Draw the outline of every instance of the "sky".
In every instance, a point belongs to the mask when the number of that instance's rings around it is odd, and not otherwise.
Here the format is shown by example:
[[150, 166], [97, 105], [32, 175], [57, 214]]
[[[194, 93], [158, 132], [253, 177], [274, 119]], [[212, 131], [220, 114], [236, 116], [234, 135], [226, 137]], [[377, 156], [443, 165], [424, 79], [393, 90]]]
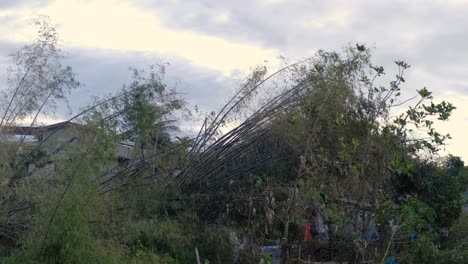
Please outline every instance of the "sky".
[[[392, 73], [396, 70], [393, 61], [404, 60], [412, 65], [406, 76], [407, 82], [404, 87], [409, 97], [414, 90], [426, 87], [434, 93], [434, 97], [452, 102], [457, 108], [451, 120], [437, 127], [443, 132], [451, 134], [453, 138], [446, 147], [446, 153], [462, 156], [468, 162], [468, 137], [464, 134], [468, 127], [468, 50], [468, 1], [460, 0], [428, 1], [387, 1], [245, 0], [16, 0], [0, 0], [0, 80], [4, 80], [4, 69], [9, 62], [7, 55], [34, 39], [35, 33], [30, 21], [39, 15], [46, 15], [55, 23], [67, 56], [64, 63], [72, 66], [83, 86], [72, 93], [70, 103], [74, 111], [88, 102], [91, 97], [117, 92], [130, 78], [129, 67], [143, 68], [154, 63], [169, 63], [166, 81], [183, 92], [188, 101], [206, 111], [217, 110], [233, 92], [240, 77], [252, 67], [266, 62], [273, 67], [278, 65], [278, 57], [283, 56], [293, 61], [312, 56], [318, 49], [339, 50], [349, 43], [363, 43], [373, 48], [373, 62], [386, 68], [387, 72]], [[66, 118], [58, 114], [57, 119]]]

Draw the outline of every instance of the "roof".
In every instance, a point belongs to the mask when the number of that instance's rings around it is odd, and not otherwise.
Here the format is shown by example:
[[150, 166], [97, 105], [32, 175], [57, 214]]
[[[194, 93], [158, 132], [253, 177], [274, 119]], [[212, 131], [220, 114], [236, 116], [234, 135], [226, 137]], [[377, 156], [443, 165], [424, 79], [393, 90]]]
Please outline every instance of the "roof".
[[9, 133], [19, 135], [32, 135], [42, 133], [47, 131], [51, 131], [59, 129], [70, 126], [81, 127], [82, 125], [68, 121], [63, 121], [65, 122], [61, 122], [45, 126], [36, 127], [18, 126], [12, 126], [4, 127], [5, 130]]

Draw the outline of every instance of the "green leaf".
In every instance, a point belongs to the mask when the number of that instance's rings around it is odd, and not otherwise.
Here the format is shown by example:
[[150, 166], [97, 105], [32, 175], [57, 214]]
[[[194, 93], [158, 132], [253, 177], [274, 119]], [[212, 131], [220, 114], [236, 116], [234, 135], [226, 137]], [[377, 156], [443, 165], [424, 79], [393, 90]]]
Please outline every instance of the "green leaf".
[[305, 183], [303, 179], [299, 179], [298, 183], [298, 187], [302, 189], [303, 188], [305, 187]]
[[356, 44], [356, 47], [359, 52], [362, 52], [366, 50], [366, 47], [364, 45]]
[[289, 123], [294, 124], [295, 124], [298, 118], [299, 117], [295, 114], [294, 114], [292, 115], [291, 115], [288, 121]]
[[322, 201], [325, 205], [329, 203], [329, 198], [325, 193], [321, 192], [320, 191], [319, 195], [322, 199]]
[[422, 88], [421, 90], [417, 90], [417, 91], [422, 98], [430, 98], [430, 97], [432, 93], [428, 91], [426, 87]]

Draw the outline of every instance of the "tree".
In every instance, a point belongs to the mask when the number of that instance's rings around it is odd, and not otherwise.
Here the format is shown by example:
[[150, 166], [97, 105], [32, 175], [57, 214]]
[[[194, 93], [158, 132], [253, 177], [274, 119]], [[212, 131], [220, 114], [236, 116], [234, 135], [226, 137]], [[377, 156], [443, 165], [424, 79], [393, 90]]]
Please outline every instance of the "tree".
[[[9, 140], [9, 127], [26, 118], [27, 116], [31, 118], [30, 126], [35, 126], [38, 120], [39, 115], [53, 112], [59, 101], [66, 101], [66, 96], [70, 90], [78, 87], [79, 83], [75, 78], [75, 74], [70, 66], [63, 66], [61, 62], [64, 56], [59, 44], [59, 38], [56, 30], [47, 17], [41, 17], [35, 20], [35, 25], [38, 27], [37, 38], [33, 43], [26, 45], [18, 51], [10, 55], [12, 61], [12, 65], [9, 69], [8, 74], [8, 86], [0, 90], [0, 132], [0, 142], [4, 143]], [[0, 155], [0, 161], [4, 169], [0, 175], [2, 181], [14, 173], [8, 171], [5, 162], [9, 160], [16, 160], [16, 157], [24, 143], [26, 136], [24, 136], [20, 139], [18, 144], [13, 144], [9, 152], [5, 147]], [[23, 164], [12, 164], [14, 169]], [[21, 158], [19, 162], [25, 161]]]
[[62, 65], [61, 61], [64, 55], [59, 45], [59, 38], [56, 30], [47, 17], [42, 17], [35, 20], [35, 25], [38, 27], [37, 38], [33, 43], [26, 45], [18, 51], [10, 55], [13, 65], [9, 70], [9, 85], [6, 89], [2, 89], [2, 111], [0, 127], [10, 125], [19, 120], [31, 115], [32, 119], [31, 126], [35, 124], [39, 113], [47, 113], [47, 110], [53, 110], [56, 106], [57, 100], [66, 100], [66, 95], [70, 90], [79, 86], [71, 67]]
[[449, 227], [460, 215], [462, 210], [463, 194], [465, 190], [463, 182], [463, 176], [464, 163], [459, 157], [448, 155], [442, 164], [435, 163], [437, 162], [413, 160], [413, 170], [402, 172], [399, 176], [395, 178], [394, 184], [398, 195], [404, 196], [409, 195], [417, 197], [424, 202], [431, 206], [435, 211], [437, 217], [437, 221], [433, 223], [440, 227]]
[[24, 168], [26, 162], [36, 162], [41, 165], [44, 161], [44, 154], [39, 150], [30, 153], [22, 151], [26, 135], [19, 140], [12, 140], [10, 127], [18, 122], [23, 121], [27, 118], [31, 118], [30, 126], [36, 125], [40, 114], [52, 113], [59, 101], [66, 101], [66, 96], [69, 91], [79, 86], [71, 67], [62, 65], [63, 53], [60, 48], [58, 34], [54, 27], [47, 17], [41, 17], [35, 20], [35, 24], [38, 28], [36, 40], [10, 55], [11, 63], [8, 72], [8, 83], [0, 91], [0, 145], [0, 175], [2, 199], [0, 205], [1, 211], [5, 212], [1, 217], [2, 224], [10, 227], [11, 233], [7, 236], [15, 242], [19, 237], [19, 233], [24, 231], [25, 219], [23, 212], [31, 208], [31, 204], [21, 200], [18, 196], [17, 189], [11, 187], [14, 182], [19, 180], [18, 176]]
[[[395, 79], [387, 86], [378, 85], [378, 78], [384, 74], [384, 68], [371, 65], [370, 51], [362, 45], [346, 48], [344, 54], [320, 51], [316, 57], [284, 70], [288, 73], [284, 92], [273, 98], [231, 132], [218, 139], [206, 151], [201, 153], [198, 168], [214, 168], [210, 170], [197, 170], [196, 178], [208, 187], [201, 189], [221, 188], [222, 192], [243, 190], [241, 195], [231, 195], [237, 199], [228, 198], [230, 211], [233, 205], [245, 217], [250, 219], [248, 223], [260, 237], [274, 237], [278, 231], [284, 240], [283, 247], [283, 257], [287, 256], [288, 249], [298, 237], [289, 232], [290, 227], [297, 227], [307, 222], [311, 211], [303, 209], [313, 207], [323, 219], [328, 227], [328, 242], [332, 252], [338, 250], [337, 245], [344, 244], [354, 249], [354, 260], [369, 258], [363, 237], [375, 221], [375, 215], [385, 201], [391, 198], [396, 192], [391, 183], [394, 178], [414, 168], [412, 164], [423, 150], [433, 154], [450, 136], [437, 133], [430, 118], [447, 120], [455, 107], [449, 103], [433, 104], [431, 93], [425, 88], [418, 91], [420, 99], [404, 113], [394, 118], [389, 118], [391, 109], [402, 104], [400, 100], [402, 85], [405, 81], [403, 74], [410, 66], [404, 62], [396, 62], [399, 69]], [[262, 231], [263, 222], [271, 218], [281, 222], [284, 228], [280, 229], [273, 223], [268, 224], [275, 229], [265, 235]], [[428, 136], [414, 137], [413, 132], [418, 129], [426, 131]], [[276, 209], [263, 205], [271, 203], [273, 197], [276, 202]], [[258, 222], [251, 222], [256, 213], [260, 216]], [[285, 160], [290, 164], [287, 170], [282, 170]], [[266, 77], [256, 82], [260, 85], [271, 77]], [[203, 207], [212, 209], [222, 207], [210, 205]], [[250, 91], [255, 91], [259, 86], [254, 84]], [[221, 192], [214, 196], [217, 202], [220, 198]], [[281, 162], [275, 161], [276, 157], [282, 157]], [[237, 169], [240, 173], [228, 173]]]
[[[363, 46], [358, 45], [348, 49], [345, 57], [335, 53], [321, 53], [319, 63], [315, 63], [309, 75], [310, 80], [316, 81], [315, 86], [322, 87], [326, 96], [314, 93], [308, 95], [312, 100], [318, 97], [326, 98], [323, 108], [312, 108], [310, 121], [304, 120], [312, 125], [307, 141], [306, 150], [303, 155], [307, 159], [304, 177], [307, 186], [304, 190], [312, 195], [329, 228], [329, 242], [332, 249], [340, 239], [339, 232], [346, 232], [346, 226], [350, 224], [353, 236], [363, 237], [368, 231], [380, 207], [395, 191], [389, 183], [404, 171], [412, 171], [411, 161], [418, 157], [420, 152], [426, 150], [432, 153], [437, 152], [439, 148], [451, 136], [438, 134], [433, 126], [431, 119], [434, 115], [440, 120], [447, 120], [455, 108], [452, 104], [444, 102], [437, 104], [431, 102], [431, 93], [425, 88], [418, 91], [420, 99], [404, 113], [393, 119], [389, 117], [391, 108], [401, 104], [398, 100], [401, 95], [401, 87], [405, 80], [403, 76], [409, 65], [401, 61], [395, 62], [399, 69], [395, 79], [388, 87], [376, 84], [379, 77], [385, 73], [383, 68], [371, 64], [369, 51]], [[359, 245], [355, 253], [357, 258], [366, 259], [360, 244], [355, 239], [354, 244]], [[427, 137], [413, 137], [414, 129], [427, 132]]]

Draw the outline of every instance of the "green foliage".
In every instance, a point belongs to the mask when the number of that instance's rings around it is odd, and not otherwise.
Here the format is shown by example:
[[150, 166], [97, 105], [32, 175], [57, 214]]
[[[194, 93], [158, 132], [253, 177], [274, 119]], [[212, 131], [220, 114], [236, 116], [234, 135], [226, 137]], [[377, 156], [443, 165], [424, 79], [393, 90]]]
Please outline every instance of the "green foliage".
[[159, 255], [153, 252], [149, 251], [142, 250], [138, 250], [135, 252], [130, 256], [128, 255], [123, 258], [119, 263], [139, 264], [148, 263], [148, 264], [152, 263], [165, 264], [176, 264], [180, 263], [171, 257], [166, 255]]
[[263, 253], [261, 253], [260, 256], [260, 264], [271, 264], [272, 262], [272, 258], [271, 254]]
[[412, 244], [409, 250], [406, 254], [400, 254], [399, 260], [402, 262], [407, 263], [423, 264], [426, 263], [450, 263], [448, 264], [464, 263], [468, 257], [468, 244], [464, 241], [459, 241], [455, 247], [447, 249], [440, 249], [437, 245], [433, 243], [433, 239], [429, 237], [423, 235], [418, 238], [414, 244]]
[[193, 233], [194, 231], [182, 223], [174, 220], [164, 220], [153, 223], [147, 221], [133, 222], [129, 223], [128, 230], [126, 230], [128, 238], [125, 239], [132, 255], [140, 251], [146, 252], [147, 251], [162, 255], [167, 254], [180, 263], [184, 263], [195, 262], [195, 257], [193, 243]]
[[165, 70], [164, 64], [157, 67], [151, 66], [147, 77], [142, 75], [147, 74], [133, 68], [134, 79], [132, 83], [127, 87], [123, 89], [124, 96], [120, 102], [122, 105], [117, 107], [125, 109], [122, 118], [122, 128], [127, 138], [135, 142], [143, 147], [147, 144], [156, 145], [166, 138], [167, 141], [167, 129], [175, 129], [170, 126], [171, 122], [167, 117], [176, 110], [180, 109], [184, 106], [184, 101], [178, 98], [175, 91], [169, 91], [163, 81], [163, 77]]
[[[35, 125], [37, 120], [38, 113], [49, 113], [54, 111], [58, 101], [66, 101], [66, 96], [72, 89], [77, 88], [80, 84], [75, 78], [75, 74], [70, 66], [61, 65], [64, 55], [60, 47], [58, 33], [47, 17], [40, 17], [35, 19], [34, 23], [37, 28], [37, 37], [31, 44], [27, 44], [18, 51], [9, 55], [13, 63], [8, 72], [8, 86], [4, 89], [0, 90], [0, 127], [13, 124], [22, 119], [29, 116], [33, 118], [31, 125]], [[4, 141], [4, 135], [0, 140]]]
[[38, 226], [27, 238], [21, 249], [12, 256], [11, 261], [25, 263], [96, 263], [100, 258], [99, 253], [97, 251], [98, 244], [93, 235], [92, 225], [90, 223], [94, 213], [93, 203], [95, 205], [97, 196], [96, 187], [92, 185], [88, 174], [92, 168], [91, 164], [83, 170], [73, 170], [77, 168], [69, 165], [68, 170], [62, 179], [66, 185], [51, 190], [46, 194], [39, 197], [41, 205], [38, 214]]
[[230, 235], [230, 230], [226, 228], [207, 227], [202, 230], [196, 231], [200, 234], [195, 243], [199, 249], [200, 255], [211, 263], [231, 263], [235, 259], [234, 252], [238, 245], [234, 245], [229, 239]]
[[412, 197], [407, 197], [403, 202], [399, 209], [402, 220], [401, 220], [404, 224], [404, 228], [411, 232], [411, 230], [426, 230], [430, 228], [430, 226], [434, 224], [435, 220], [435, 213], [433, 209], [429, 206], [416, 198]]
[[411, 162], [407, 164], [414, 164], [410, 167], [416, 169], [402, 170], [396, 180], [395, 185], [399, 194], [404, 195], [416, 195], [435, 210], [437, 217], [437, 224], [443, 227], [447, 227], [451, 225], [453, 221], [459, 217], [461, 212], [461, 208], [463, 203], [463, 194], [465, 190], [463, 185], [464, 177], [463, 163], [459, 157], [449, 156], [443, 165], [439, 166], [434, 163], [425, 163], [415, 164]]
[[[294, 91], [294, 102], [284, 108], [275, 108], [267, 119], [252, 130], [225, 139], [219, 150], [206, 143], [205, 150], [189, 148], [194, 140], [185, 138], [174, 140], [180, 112], [184, 110], [185, 101], [164, 84], [165, 65], [150, 67], [149, 71], [133, 70], [133, 81], [122, 89], [122, 93], [91, 109], [81, 120], [86, 131], [78, 131], [79, 145], [65, 144], [63, 155], [36, 152], [30, 155], [14, 157], [27, 162], [50, 159], [56, 167], [53, 173], [18, 179], [8, 197], [15, 203], [32, 205], [26, 214], [31, 227], [22, 231], [14, 252], [2, 260], [6, 263], [195, 263], [195, 247], [204, 263], [232, 263], [237, 257], [241, 263], [271, 263], [271, 256], [259, 253], [261, 244], [281, 243], [285, 249], [303, 240], [303, 227], [308, 223], [322, 221], [321, 236], [328, 236], [328, 242], [317, 241], [317, 247], [326, 247], [341, 260], [352, 256], [352, 261], [375, 259], [391, 254], [406, 263], [459, 262], [466, 257], [467, 243], [461, 242], [466, 234], [466, 221], [457, 220], [461, 214], [462, 194], [467, 185], [467, 171], [461, 159], [450, 155], [442, 165], [419, 158], [421, 152], [436, 153], [451, 136], [437, 133], [433, 119], [448, 120], [455, 107], [448, 102], [434, 103], [431, 92], [425, 88], [418, 90], [419, 100], [395, 118], [390, 117], [391, 108], [399, 105], [405, 80], [404, 73], [410, 66], [402, 61], [395, 61], [399, 71], [389, 85], [380, 85], [379, 78], [386, 74], [384, 67], [371, 64], [371, 52], [363, 44], [346, 48], [343, 53], [319, 51], [315, 57], [298, 66], [285, 71], [286, 83], [301, 88]], [[236, 113], [241, 113], [258, 94], [256, 88], [268, 78], [265, 66], [254, 69], [247, 83], [235, 97], [245, 99], [231, 105]], [[123, 139], [134, 144], [133, 153], [122, 158], [127, 162], [117, 162], [115, 149]], [[381, 240], [372, 245], [365, 237], [374, 222], [382, 224]], [[75, 83], [69, 68], [59, 76], [67, 77], [52, 83], [61, 88]], [[453, 226], [450, 231], [457, 234], [445, 241], [440, 240], [439, 228]], [[238, 252], [238, 245], [231, 240], [233, 233], [239, 234], [245, 242], [243, 251]], [[188, 185], [182, 175], [189, 178], [195, 170], [204, 171]], [[412, 137], [414, 130], [427, 133], [427, 137]], [[252, 167], [244, 165], [246, 160], [262, 162]], [[16, 166], [6, 166], [1, 173], [7, 175]], [[23, 175], [26, 166], [17, 166], [15, 173]], [[407, 239], [413, 232], [418, 236], [412, 244]], [[3, 161], [9, 157], [5, 147], [0, 156]], [[207, 164], [199, 156], [219, 163]], [[180, 188], [195, 185], [201, 188]]]
[[46, 157], [47, 153], [42, 149], [38, 149], [30, 153], [22, 153], [16, 156], [16, 160], [11, 160], [10, 163], [11, 168], [14, 172], [13, 180], [17, 181], [28, 175], [28, 165], [33, 164], [35, 168], [40, 168], [44, 167], [47, 162]]

